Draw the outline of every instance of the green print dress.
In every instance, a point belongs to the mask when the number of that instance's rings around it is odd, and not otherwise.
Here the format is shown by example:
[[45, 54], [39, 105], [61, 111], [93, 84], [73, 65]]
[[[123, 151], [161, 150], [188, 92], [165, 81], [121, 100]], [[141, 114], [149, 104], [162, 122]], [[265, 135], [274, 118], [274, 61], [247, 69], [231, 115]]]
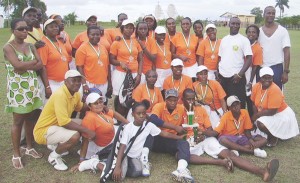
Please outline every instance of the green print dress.
[[[41, 99], [37, 76], [36, 72], [32, 70], [28, 70], [22, 74], [18, 74], [14, 72], [14, 68], [9, 61], [5, 61], [7, 72], [7, 103], [5, 107], [5, 112], [12, 112], [20, 114], [24, 114], [29, 113], [36, 109], [40, 108], [43, 104]], [[30, 55], [25, 55], [17, 51], [12, 45], [8, 43], [14, 49], [17, 56], [20, 62], [26, 62], [35, 59], [35, 57], [32, 52], [29, 45]]]

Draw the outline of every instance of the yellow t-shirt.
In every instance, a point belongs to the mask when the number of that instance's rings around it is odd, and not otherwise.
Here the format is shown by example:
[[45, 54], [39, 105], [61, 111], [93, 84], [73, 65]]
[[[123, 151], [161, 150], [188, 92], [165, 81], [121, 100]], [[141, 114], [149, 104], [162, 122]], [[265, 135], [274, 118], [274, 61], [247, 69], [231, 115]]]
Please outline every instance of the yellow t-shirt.
[[[30, 34], [38, 40], [41, 40], [43, 36], [44, 35], [41, 35], [39, 31], [35, 28], [34, 27], [32, 32], [28, 32], [27, 38], [24, 40], [24, 42], [34, 44], [36, 43], [36, 40], [32, 38], [29, 34]], [[9, 40], [8, 41], [8, 42], [13, 40], [15, 38], [14, 35], [15, 34], [12, 34]]]
[[35, 141], [39, 144], [47, 144], [45, 136], [49, 127], [52, 126], [63, 126], [71, 122], [71, 115], [73, 111], [80, 111], [83, 106], [83, 102], [82, 104], [80, 97], [80, 94], [77, 92], [72, 96], [69, 91], [65, 84], [61, 87], [57, 90], [57, 91], [52, 94], [45, 106], [35, 126], [34, 131], [34, 137]]

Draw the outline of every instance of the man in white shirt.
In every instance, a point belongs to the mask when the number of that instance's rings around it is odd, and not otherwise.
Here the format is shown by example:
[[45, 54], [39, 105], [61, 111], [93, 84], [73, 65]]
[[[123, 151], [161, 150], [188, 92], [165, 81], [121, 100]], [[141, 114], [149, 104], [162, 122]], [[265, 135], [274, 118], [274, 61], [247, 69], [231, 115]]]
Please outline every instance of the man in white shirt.
[[246, 70], [248, 69], [252, 62], [252, 52], [250, 42], [245, 36], [239, 34], [240, 24], [241, 23], [238, 17], [232, 17], [229, 22], [230, 34], [224, 37], [221, 42], [219, 50], [219, 68], [218, 66], [219, 74], [219, 79], [222, 86], [228, 96], [235, 95], [241, 100], [241, 104], [242, 108], [245, 108], [246, 94], [245, 87], [246, 83], [245, 74]]
[[263, 49], [263, 67], [266, 66], [271, 67], [274, 73], [273, 80], [282, 90], [282, 85], [288, 81], [288, 75], [290, 71], [289, 69], [290, 61], [290, 49], [291, 45], [289, 36], [288, 32], [285, 28], [278, 24], [274, 22], [276, 10], [273, 6], [267, 6], [264, 11], [264, 15], [265, 23], [260, 29], [260, 34], [258, 40], [260, 44]]

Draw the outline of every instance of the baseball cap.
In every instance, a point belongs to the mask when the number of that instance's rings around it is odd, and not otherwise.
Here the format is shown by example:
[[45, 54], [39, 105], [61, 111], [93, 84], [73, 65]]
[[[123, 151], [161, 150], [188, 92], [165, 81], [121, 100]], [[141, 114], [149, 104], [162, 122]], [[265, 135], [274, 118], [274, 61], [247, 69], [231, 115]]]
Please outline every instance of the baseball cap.
[[30, 7], [30, 6], [26, 8], [22, 11], [22, 15], [23, 17], [26, 13], [27, 12], [31, 10], [37, 12], [37, 9], [33, 7]]
[[210, 28], [212, 28], [216, 29], [216, 26], [213, 24], [208, 24], [207, 26], [206, 24], [205, 31], [206, 31]]
[[208, 68], [206, 66], [202, 65], [201, 65], [197, 67], [196, 72], [198, 73], [204, 70], [208, 70]]
[[182, 60], [177, 58], [176, 58], [172, 60], [171, 65], [172, 66], [184, 66]]
[[165, 95], [165, 99], [169, 98], [170, 97], [178, 97], [178, 93], [177, 90], [173, 89], [168, 89], [170, 90], [166, 90]]
[[265, 75], [269, 75], [273, 76], [274, 74], [273, 70], [269, 67], [262, 67], [259, 72], [259, 76], [262, 77]]
[[103, 100], [104, 101], [105, 101], [105, 97], [104, 97], [97, 93], [93, 92], [89, 94], [86, 98], [86, 104], [88, 105], [92, 103], [95, 103], [98, 99], [102, 98]]
[[161, 26], [157, 26], [155, 30], [155, 33], [160, 34], [165, 34], [166, 32], [166, 31], [165, 27]]
[[227, 106], [230, 107], [233, 103], [237, 101], [240, 102], [241, 102], [237, 96], [233, 95], [227, 98]]
[[131, 21], [127, 19], [123, 21], [122, 24], [124, 26], [130, 24], [132, 24], [134, 27], [134, 23]]
[[51, 24], [52, 22], [56, 22], [58, 25], [62, 22], [60, 20], [56, 19], [50, 19], [52, 18], [48, 19], [45, 23], [44, 21], [43, 29], [45, 30], [47, 25]]
[[65, 73], [65, 77], [64, 78], [66, 79], [72, 77], [76, 77], [78, 76], [85, 77], [83, 76], [76, 70], [69, 70]]
[[86, 21], [89, 21], [89, 19], [94, 18], [97, 20], [97, 16], [96, 15], [92, 15], [88, 17]]
[[145, 20], [148, 18], [153, 19], [151, 20], [155, 20], [155, 17], [151, 14], [147, 15], [142, 19]]

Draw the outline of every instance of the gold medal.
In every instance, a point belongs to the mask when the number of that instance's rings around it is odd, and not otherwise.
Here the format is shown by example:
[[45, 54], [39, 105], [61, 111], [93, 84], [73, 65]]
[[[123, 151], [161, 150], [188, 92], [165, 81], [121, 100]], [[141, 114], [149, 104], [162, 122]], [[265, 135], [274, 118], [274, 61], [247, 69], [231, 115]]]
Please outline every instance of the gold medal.
[[131, 62], [135, 59], [134, 58], [133, 56], [129, 56], [129, 62]]
[[163, 61], [165, 62], [163, 63], [168, 64], [168, 61], [166, 60]]
[[67, 60], [65, 56], [63, 55], [62, 54], [61, 58], [63, 62], [66, 62]]
[[98, 65], [103, 66], [103, 62], [99, 59], [98, 61]]
[[259, 112], [261, 112], [263, 108], [261, 107], [263, 106], [259, 106], [258, 109]]
[[188, 49], [187, 48], [186, 52], [188, 56], [191, 55], [191, 51]]
[[212, 61], [213, 60], [215, 59], [215, 55], [213, 53], [211, 56]]

